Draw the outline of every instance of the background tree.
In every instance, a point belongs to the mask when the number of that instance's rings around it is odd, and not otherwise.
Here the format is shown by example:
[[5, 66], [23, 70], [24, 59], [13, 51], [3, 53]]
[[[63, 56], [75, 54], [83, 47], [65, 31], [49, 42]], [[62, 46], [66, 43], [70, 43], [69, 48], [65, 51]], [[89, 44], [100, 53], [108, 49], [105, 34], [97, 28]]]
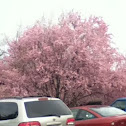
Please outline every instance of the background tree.
[[84, 19], [77, 13], [70, 12], [66, 15], [62, 15], [59, 19], [58, 24], [46, 25], [38, 22], [32, 27], [28, 29], [14, 41], [9, 45], [9, 56], [4, 58], [4, 63], [7, 67], [6, 71], [9, 71], [4, 81], [5, 85], [11, 87], [14, 91], [14, 95], [38, 95], [58, 97], [60, 98], [70, 106], [80, 105], [85, 103], [92, 99], [99, 97], [104, 102], [109, 96], [109, 91], [115, 84], [117, 87], [117, 83], [114, 83], [112, 78], [116, 75], [113, 68], [114, 63], [119, 61], [119, 55], [115, 49], [111, 47], [111, 34], [108, 33], [108, 27], [103, 20], [99, 17], [91, 17], [88, 19]]
[[5, 49], [6, 48], [2, 48], [7, 44], [3, 42], [0, 42], [0, 59], [2, 59], [5, 55], [7, 53]]

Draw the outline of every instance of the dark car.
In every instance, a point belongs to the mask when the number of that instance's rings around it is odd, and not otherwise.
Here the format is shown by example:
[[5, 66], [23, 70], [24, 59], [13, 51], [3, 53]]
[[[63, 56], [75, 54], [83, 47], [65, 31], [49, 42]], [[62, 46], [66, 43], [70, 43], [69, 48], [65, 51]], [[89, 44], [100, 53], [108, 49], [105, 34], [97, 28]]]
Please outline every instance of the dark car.
[[97, 105], [91, 105], [87, 106], [83, 106], [71, 108], [71, 110], [74, 116], [75, 120], [75, 126], [126, 126], [126, 112], [117, 108], [109, 106]]
[[122, 97], [124, 98], [119, 98], [112, 103], [111, 106], [118, 108], [122, 110], [126, 111], [126, 97]]

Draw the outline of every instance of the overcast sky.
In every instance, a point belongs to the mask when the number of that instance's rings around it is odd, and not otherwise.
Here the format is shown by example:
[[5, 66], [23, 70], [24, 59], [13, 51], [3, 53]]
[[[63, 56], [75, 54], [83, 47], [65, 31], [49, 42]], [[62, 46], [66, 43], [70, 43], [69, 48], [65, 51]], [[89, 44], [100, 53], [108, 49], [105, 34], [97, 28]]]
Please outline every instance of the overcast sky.
[[126, 51], [126, 37], [125, 33], [126, 25], [126, 0], [0, 0], [0, 45], [5, 35], [9, 36], [10, 38], [14, 38], [16, 35], [17, 30], [19, 29], [20, 25], [24, 28], [31, 25], [35, 23], [35, 21], [41, 19], [44, 14], [45, 18], [49, 19], [54, 20], [63, 12], [68, 12], [72, 10], [80, 12], [86, 17], [88, 17], [91, 15], [103, 17], [103, 19], [109, 26], [109, 32], [113, 34], [113, 40], [116, 44], [116, 45], [120, 50], [120, 51], [125, 53]]

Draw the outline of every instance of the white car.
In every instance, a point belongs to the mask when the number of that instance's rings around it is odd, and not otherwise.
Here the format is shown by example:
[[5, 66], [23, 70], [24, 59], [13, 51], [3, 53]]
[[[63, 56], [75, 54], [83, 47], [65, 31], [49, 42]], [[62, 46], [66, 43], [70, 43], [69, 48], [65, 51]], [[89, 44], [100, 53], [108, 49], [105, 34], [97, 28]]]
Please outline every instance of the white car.
[[11, 98], [1, 99], [0, 102], [0, 126], [67, 126], [74, 126], [75, 121], [72, 114], [70, 110], [61, 100], [57, 98], [45, 97], [32, 97], [22, 98], [16, 97], [18, 98]]

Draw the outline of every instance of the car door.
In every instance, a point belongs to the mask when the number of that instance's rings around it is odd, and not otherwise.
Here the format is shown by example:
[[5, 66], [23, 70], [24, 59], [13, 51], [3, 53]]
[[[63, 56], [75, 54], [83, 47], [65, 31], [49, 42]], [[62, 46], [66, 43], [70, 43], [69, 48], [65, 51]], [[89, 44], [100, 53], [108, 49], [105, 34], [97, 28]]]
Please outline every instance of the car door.
[[75, 125], [78, 126], [101, 126], [101, 123], [100, 125], [99, 120], [96, 116], [89, 112], [85, 110], [80, 110], [82, 109], [78, 110], [79, 111], [75, 110], [77, 111], [75, 121]]

